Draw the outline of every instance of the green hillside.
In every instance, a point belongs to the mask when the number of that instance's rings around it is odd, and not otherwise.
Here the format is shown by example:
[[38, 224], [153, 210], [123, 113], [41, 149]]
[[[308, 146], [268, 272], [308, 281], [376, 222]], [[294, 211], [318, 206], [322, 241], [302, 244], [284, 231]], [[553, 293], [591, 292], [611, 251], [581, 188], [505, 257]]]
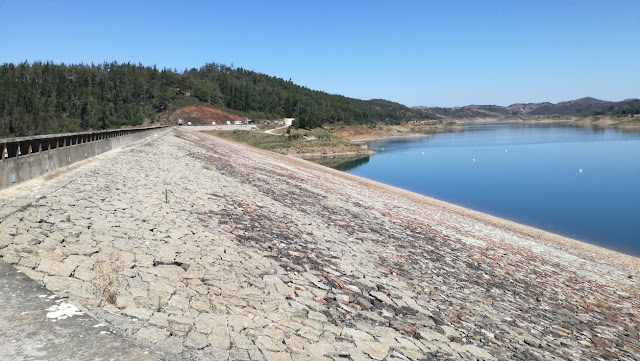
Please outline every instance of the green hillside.
[[19, 136], [140, 125], [147, 119], [154, 122], [161, 113], [170, 109], [196, 102], [241, 113], [255, 119], [296, 118], [296, 127], [313, 128], [332, 123], [355, 124], [370, 124], [378, 122], [396, 124], [412, 120], [436, 119], [433, 114], [406, 107], [400, 104], [381, 100], [366, 101], [312, 90], [282, 79], [243, 69], [212, 63], [182, 72], [130, 63], [79, 64], [71, 65], [37, 62], [5, 65], [0, 66], [0, 136]]

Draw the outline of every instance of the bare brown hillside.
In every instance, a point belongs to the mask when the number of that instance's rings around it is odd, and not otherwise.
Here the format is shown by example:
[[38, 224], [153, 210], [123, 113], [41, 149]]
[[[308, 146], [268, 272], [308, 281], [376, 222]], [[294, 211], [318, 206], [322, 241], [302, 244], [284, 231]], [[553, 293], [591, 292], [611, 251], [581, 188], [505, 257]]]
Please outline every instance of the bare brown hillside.
[[232, 114], [224, 111], [203, 106], [185, 106], [169, 114], [161, 119], [160, 122], [164, 124], [171, 125], [177, 124], [178, 119], [182, 119], [186, 122], [190, 122], [194, 125], [210, 125], [213, 121], [217, 124], [226, 124], [227, 121], [233, 122], [238, 121], [245, 121], [245, 118], [241, 116]]

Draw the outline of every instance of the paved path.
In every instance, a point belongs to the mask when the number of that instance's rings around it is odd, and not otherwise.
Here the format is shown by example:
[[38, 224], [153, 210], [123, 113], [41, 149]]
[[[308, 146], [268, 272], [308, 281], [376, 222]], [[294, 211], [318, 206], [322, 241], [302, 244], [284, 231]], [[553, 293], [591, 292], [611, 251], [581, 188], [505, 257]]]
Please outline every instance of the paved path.
[[636, 259], [614, 255], [620, 262], [589, 252], [543, 241], [479, 221], [424, 198], [311, 165], [301, 161], [217, 139], [184, 126], [171, 133], [63, 175], [4, 202], [0, 208], [0, 257], [81, 309], [90, 311], [102, 322], [143, 346], [151, 344], [170, 359], [255, 360], [466, 360], [605, 359], [636, 360], [640, 358], [640, 275]]
[[4, 261], [0, 260], [0, 359], [7, 360], [156, 360], [147, 350], [135, 345], [130, 341], [113, 332], [111, 328], [80, 312], [64, 299], [60, 298]]
[[268, 134], [277, 135], [281, 135], [279, 134], [274, 134], [273, 132], [280, 129], [288, 128], [289, 126], [290, 125], [286, 125], [284, 126], [267, 130], [264, 131], [264, 133]]

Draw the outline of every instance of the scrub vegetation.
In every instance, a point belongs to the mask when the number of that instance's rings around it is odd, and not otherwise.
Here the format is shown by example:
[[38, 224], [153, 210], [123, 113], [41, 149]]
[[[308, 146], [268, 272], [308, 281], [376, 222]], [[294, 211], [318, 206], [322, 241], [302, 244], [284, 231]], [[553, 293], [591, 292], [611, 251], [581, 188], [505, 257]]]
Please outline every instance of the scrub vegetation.
[[237, 130], [231, 131], [207, 131], [206, 133], [219, 137], [247, 144], [262, 149], [269, 150], [284, 154], [288, 154], [305, 157], [310, 157], [328, 155], [339, 155], [357, 154], [366, 155], [374, 153], [365, 148], [334, 135], [323, 129], [308, 130], [300, 129], [292, 129], [290, 126], [284, 134], [268, 134], [258, 131]]

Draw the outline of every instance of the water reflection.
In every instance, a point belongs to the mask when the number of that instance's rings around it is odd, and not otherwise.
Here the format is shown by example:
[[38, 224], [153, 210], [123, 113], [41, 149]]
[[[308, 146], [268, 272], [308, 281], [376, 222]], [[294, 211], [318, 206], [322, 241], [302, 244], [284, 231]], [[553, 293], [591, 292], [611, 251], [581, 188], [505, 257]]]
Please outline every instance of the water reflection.
[[313, 162], [319, 164], [342, 171], [348, 171], [368, 163], [370, 159], [370, 156], [363, 157], [330, 157], [316, 158], [306, 159]]
[[638, 133], [627, 133], [618, 129], [591, 127], [578, 127], [572, 122], [534, 123], [517, 121], [505, 122], [467, 123], [461, 131], [454, 133], [447, 133], [415, 138], [391, 138], [367, 142], [369, 148], [380, 153], [388, 153], [420, 148], [425, 148], [483, 146], [516, 145], [576, 142], [584, 141], [585, 137], [591, 135], [590, 141], [603, 141], [634, 140], [638, 138]]
[[341, 163], [333, 167], [334, 168], [338, 170], [345, 171], [347, 171], [368, 163], [371, 157], [367, 156], [366, 157], [355, 159]]

